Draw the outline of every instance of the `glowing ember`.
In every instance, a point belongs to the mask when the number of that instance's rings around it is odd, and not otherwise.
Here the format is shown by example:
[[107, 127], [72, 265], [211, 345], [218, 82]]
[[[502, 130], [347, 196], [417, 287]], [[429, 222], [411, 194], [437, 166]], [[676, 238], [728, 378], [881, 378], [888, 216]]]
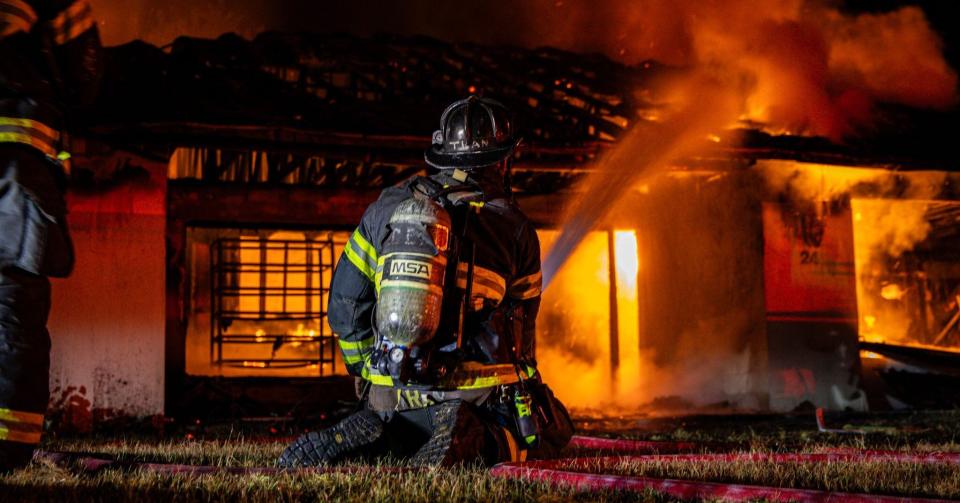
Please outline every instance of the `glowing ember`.
[[899, 285], [895, 284], [887, 284], [881, 288], [880, 294], [884, 299], [891, 300], [900, 300], [907, 293]]

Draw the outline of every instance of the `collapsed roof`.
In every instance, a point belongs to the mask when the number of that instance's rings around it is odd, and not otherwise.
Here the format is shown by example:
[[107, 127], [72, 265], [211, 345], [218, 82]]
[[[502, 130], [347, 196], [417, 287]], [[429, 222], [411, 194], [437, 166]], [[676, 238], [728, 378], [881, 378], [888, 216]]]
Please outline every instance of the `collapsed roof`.
[[[94, 113], [85, 121], [86, 134], [114, 146], [168, 155], [174, 147], [214, 147], [314, 153], [340, 149], [368, 159], [374, 150], [395, 166], [421, 166], [421, 153], [445, 105], [474, 92], [501, 100], [516, 113], [527, 146], [518, 164], [535, 170], [561, 172], [586, 165], [630, 127], [645, 123], [654, 128], [660, 111], [653, 89], [657, 83], [684, 71], [650, 62], [628, 67], [596, 54], [579, 54], [548, 48], [529, 50], [515, 47], [451, 44], [423, 37], [379, 36], [365, 39], [347, 35], [293, 34], [266, 32], [249, 41], [230, 33], [213, 40], [182, 37], [162, 49], [138, 41], [108, 49], [103, 91]], [[719, 157], [750, 159], [761, 157], [906, 167], [955, 168], [957, 156], [948, 139], [956, 112], [939, 113], [884, 106], [882, 124], [855, 143], [840, 146], [821, 138], [770, 135], [759, 129], [744, 128], [738, 147], [720, 145]]]

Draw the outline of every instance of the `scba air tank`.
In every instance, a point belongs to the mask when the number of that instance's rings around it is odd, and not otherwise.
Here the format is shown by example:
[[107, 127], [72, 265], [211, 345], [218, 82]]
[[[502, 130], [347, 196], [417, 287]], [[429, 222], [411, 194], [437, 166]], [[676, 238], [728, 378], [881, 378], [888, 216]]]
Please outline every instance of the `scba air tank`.
[[378, 280], [379, 290], [375, 320], [378, 333], [384, 343], [404, 349], [426, 343], [435, 336], [440, 323], [451, 223], [449, 213], [439, 204], [428, 198], [414, 196], [400, 203], [393, 212], [388, 224], [388, 232], [382, 251], [383, 262]]

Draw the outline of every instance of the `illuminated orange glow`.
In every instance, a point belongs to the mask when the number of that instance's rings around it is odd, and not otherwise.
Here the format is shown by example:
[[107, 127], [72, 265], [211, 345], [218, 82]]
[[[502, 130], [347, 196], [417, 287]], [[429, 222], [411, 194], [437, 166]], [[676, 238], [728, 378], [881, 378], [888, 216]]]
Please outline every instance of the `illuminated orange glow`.
[[638, 246], [636, 233], [631, 230], [616, 230], [615, 235], [615, 262], [617, 293], [618, 330], [619, 348], [619, 365], [616, 375], [615, 398], [617, 402], [624, 403], [634, 402], [638, 396], [643, 396], [642, 390], [640, 345], [637, 279], [639, 270]]
[[[640, 345], [637, 279], [640, 265], [636, 232], [632, 230], [615, 230], [614, 235], [614, 265], [617, 293], [618, 369], [612, 372], [610, 353], [609, 301], [610, 275], [606, 230], [589, 233], [544, 293], [538, 325], [537, 356], [540, 370], [557, 394], [568, 406], [581, 409], [597, 409], [601, 407], [636, 405], [645, 398], [643, 372]], [[539, 231], [543, 249], [548, 249], [557, 237], [557, 231]]]
[[[249, 246], [240, 246], [235, 252], [237, 261], [242, 265], [235, 275], [236, 285], [244, 294], [226, 301], [234, 303], [223, 307], [242, 313], [226, 329], [226, 335], [249, 334], [251, 344], [224, 345], [224, 358], [236, 360], [234, 364], [216, 365], [210, 361], [210, 315], [208, 303], [201, 300], [210, 297], [207, 243], [196, 243], [191, 249], [189, 260], [193, 265], [191, 282], [197, 290], [193, 295], [191, 318], [187, 335], [187, 373], [193, 375], [241, 376], [316, 376], [321, 369], [324, 375], [345, 373], [338, 351], [334, 348], [334, 363], [316, 364], [270, 366], [263, 361], [272, 359], [305, 360], [316, 358], [321, 344], [325, 344], [324, 354], [328, 356], [335, 341], [319, 339], [321, 335], [332, 333], [324, 317], [290, 320], [269, 318], [287, 313], [319, 312], [327, 303], [327, 294], [308, 294], [306, 288], [328, 287], [332, 271], [326, 270], [322, 273], [316, 268], [311, 274], [303, 270], [308, 261], [307, 250], [296, 246], [283, 250], [282, 241], [302, 242], [311, 235], [293, 230], [238, 236], [242, 244], [249, 241]], [[333, 233], [334, 244], [333, 257], [338, 258], [349, 232]], [[288, 336], [285, 341], [273, 344], [277, 335]], [[329, 233], [316, 233], [316, 239], [327, 239]], [[258, 245], [264, 237], [270, 244], [263, 249]], [[314, 255], [309, 261], [317, 265], [319, 257]], [[265, 271], [260, 271], [259, 263], [267, 264]], [[285, 299], [280, 293], [285, 287], [288, 291]], [[261, 306], [265, 316], [260, 318]]]
[[854, 213], [854, 248], [856, 268], [858, 309], [861, 314], [860, 335], [863, 340], [874, 342], [885, 342], [901, 344], [917, 342], [916, 328], [912, 328], [917, 322], [905, 304], [908, 294], [901, 285], [887, 279], [896, 275], [888, 269], [890, 261], [913, 249], [916, 243], [925, 238], [931, 227], [924, 216], [930, 202], [920, 200], [854, 199], [850, 202]]
[[882, 287], [880, 293], [881, 297], [887, 300], [899, 300], [907, 293], [899, 285], [890, 283]]
[[[881, 13], [852, 14], [836, 8], [832, 3], [790, 0], [650, 1], [617, 0], [597, 6], [595, 1], [565, 2], [562, 8], [550, 9], [538, 8], [535, 2], [521, 11], [537, 26], [549, 26], [549, 30], [530, 30], [530, 43], [605, 52], [610, 57], [635, 65], [649, 59], [692, 68], [706, 68], [724, 80], [738, 83], [742, 106], [738, 119], [762, 126], [772, 133], [822, 135], [839, 138], [873, 119], [873, 103], [878, 101], [906, 103], [913, 106], [947, 108], [956, 103], [957, 75], [942, 54], [940, 39], [919, 7], [907, 6]], [[604, 25], [602, 30], [587, 28]]]
[[[788, 197], [795, 212], [818, 218], [849, 203], [853, 241], [852, 245], [859, 335], [863, 341], [944, 348], [957, 347], [956, 304], [952, 298], [956, 286], [953, 257], [940, 253], [949, 235], [945, 230], [959, 210], [958, 203], [941, 200], [944, 187], [953, 183], [954, 176], [944, 172], [922, 171], [898, 172], [882, 169], [847, 167], [787, 161], [764, 161], [757, 166], [766, 183], [768, 197]], [[829, 267], [844, 265], [848, 258]]]
[[[595, 408], [608, 401], [612, 387], [610, 367], [609, 324], [609, 279], [607, 237], [605, 232], [590, 232], [582, 241], [563, 269], [559, 271], [542, 297], [540, 313], [537, 322], [537, 352], [538, 368], [560, 399], [571, 407], [584, 408]], [[558, 231], [540, 230], [541, 250], [548, 250], [558, 236]]]

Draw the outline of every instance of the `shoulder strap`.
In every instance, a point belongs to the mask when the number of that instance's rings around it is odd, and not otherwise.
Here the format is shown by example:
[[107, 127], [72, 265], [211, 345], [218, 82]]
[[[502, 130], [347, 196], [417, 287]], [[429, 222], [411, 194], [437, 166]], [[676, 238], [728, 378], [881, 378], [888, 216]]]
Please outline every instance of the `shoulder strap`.
[[471, 182], [459, 182], [456, 184], [444, 185], [439, 182], [428, 177], [420, 177], [414, 183], [414, 190], [434, 200], [439, 204], [446, 207], [454, 203], [447, 196], [454, 193], [461, 192], [471, 192], [482, 193], [479, 186]]

